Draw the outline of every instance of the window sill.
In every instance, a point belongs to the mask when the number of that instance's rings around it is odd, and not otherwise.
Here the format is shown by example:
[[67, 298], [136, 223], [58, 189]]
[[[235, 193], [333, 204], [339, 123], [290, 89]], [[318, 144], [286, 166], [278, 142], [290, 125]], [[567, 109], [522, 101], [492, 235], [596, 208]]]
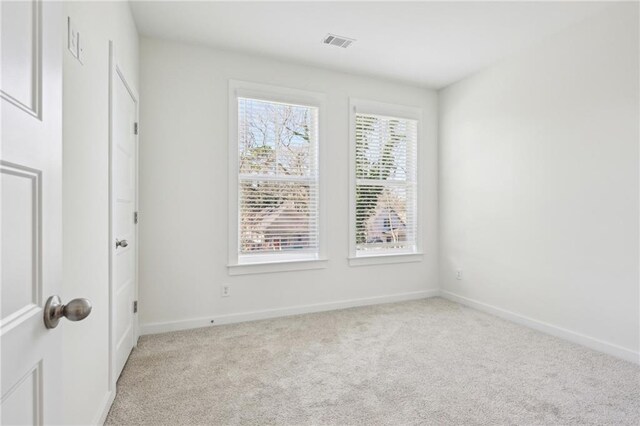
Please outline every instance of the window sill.
[[361, 256], [355, 256], [349, 257], [349, 266], [361, 266], [383, 264], [403, 263], [414, 262], [421, 262], [423, 259], [423, 253], [410, 253], [388, 254], [371, 255]]
[[237, 264], [228, 264], [228, 275], [240, 275], [279, 272], [306, 270], [323, 269], [327, 267], [328, 259], [312, 259], [310, 260], [305, 259], [301, 260], [290, 260], [266, 262], [247, 263]]

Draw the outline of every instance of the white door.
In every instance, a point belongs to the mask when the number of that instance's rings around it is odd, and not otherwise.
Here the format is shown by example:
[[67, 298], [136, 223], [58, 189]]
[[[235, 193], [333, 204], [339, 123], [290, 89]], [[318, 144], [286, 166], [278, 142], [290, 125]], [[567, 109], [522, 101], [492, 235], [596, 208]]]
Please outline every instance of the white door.
[[111, 80], [112, 130], [111, 151], [112, 167], [111, 192], [112, 214], [112, 288], [114, 305], [113, 310], [113, 336], [115, 359], [115, 374], [114, 381], [118, 378], [136, 341], [136, 334], [134, 306], [137, 290], [137, 239], [136, 224], [137, 220], [135, 216], [137, 200], [137, 97], [133, 89], [129, 86], [123, 73], [115, 61], [112, 48], [112, 76]]
[[1, 209], [1, 272], [0, 335], [1, 357], [1, 425], [60, 423], [62, 396], [60, 392], [61, 372], [62, 327], [47, 330], [43, 322], [44, 305], [49, 296], [58, 294], [61, 288], [61, 223], [62, 51], [62, 12], [60, 3], [32, 1], [16, 2], [1, 1], [1, 101], [0, 195]]

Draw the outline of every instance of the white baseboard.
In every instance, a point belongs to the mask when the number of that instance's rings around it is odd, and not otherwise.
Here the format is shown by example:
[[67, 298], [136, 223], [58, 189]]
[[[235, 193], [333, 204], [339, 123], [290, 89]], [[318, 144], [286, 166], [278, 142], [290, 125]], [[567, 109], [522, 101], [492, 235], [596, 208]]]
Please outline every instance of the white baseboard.
[[502, 318], [525, 326], [572, 342], [640, 365], [640, 353], [627, 348], [591, 337], [547, 323], [534, 319], [476, 300], [462, 296], [456, 294], [445, 290], [440, 290], [440, 295], [445, 298], [450, 300], [497, 316]]
[[373, 297], [307, 305], [302, 305], [285, 308], [274, 309], [223, 315], [168, 322], [141, 324], [140, 329], [140, 335], [153, 334], [197, 328], [256, 320], [310, 313], [335, 310], [353, 307], [380, 304], [434, 297], [439, 295], [439, 289], [429, 290]]
[[112, 391], [108, 391], [103, 400], [95, 419], [92, 424], [97, 425], [103, 425], [105, 422], [110, 409], [113, 403], [115, 398], [116, 392]]

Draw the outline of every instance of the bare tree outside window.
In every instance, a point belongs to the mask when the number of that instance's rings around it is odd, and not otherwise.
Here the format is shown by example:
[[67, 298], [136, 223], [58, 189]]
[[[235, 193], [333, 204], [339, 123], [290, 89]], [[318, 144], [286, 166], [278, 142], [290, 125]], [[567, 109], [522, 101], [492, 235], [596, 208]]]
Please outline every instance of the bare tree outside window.
[[403, 249], [415, 244], [416, 200], [415, 190], [416, 184], [416, 147], [417, 121], [363, 114], [356, 114], [356, 179], [355, 222], [357, 250], [361, 252], [367, 251]]
[[239, 196], [240, 254], [273, 253], [285, 251], [317, 251], [318, 244], [317, 108], [264, 101], [255, 99], [239, 98]]

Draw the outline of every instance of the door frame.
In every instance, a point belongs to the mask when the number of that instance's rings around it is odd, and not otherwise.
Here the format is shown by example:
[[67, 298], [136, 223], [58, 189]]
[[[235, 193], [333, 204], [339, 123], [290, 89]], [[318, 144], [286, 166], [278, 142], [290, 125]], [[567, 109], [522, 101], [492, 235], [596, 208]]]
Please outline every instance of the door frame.
[[[136, 122], [139, 122], [139, 98], [136, 91], [127, 79], [124, 72], [120, 66], [113, 41], [109, 41], [109, 171], [109, 301], [109, 391], [115, 396], [117, 379], [115, 371], [116, 367], [115, 327], [114, 325], [116, 312], [115, 299], [115, 287], [113, 281], [114, 254], [115, 250], [114, 246], [115, 238], [113, 227], [115, 205], [113, 197], [114, 183], [114, 142], [113, 138], [114, 132], [114, 94], [116, 79], [120, 79], [134, 101], [136, 106], [135, 110]], [[135, 265], [134, 300], [138, 300], [139, 244], [139, 235], [138, 226], [135, 225]], [[135, 188], [135, 208], [138, 212], [139, 198], [139, 134], [135, 134], [136, 165]], [[139, 329], [138, 315], [134, 314], [133, 322], [134, 347], [138, 345]]]

